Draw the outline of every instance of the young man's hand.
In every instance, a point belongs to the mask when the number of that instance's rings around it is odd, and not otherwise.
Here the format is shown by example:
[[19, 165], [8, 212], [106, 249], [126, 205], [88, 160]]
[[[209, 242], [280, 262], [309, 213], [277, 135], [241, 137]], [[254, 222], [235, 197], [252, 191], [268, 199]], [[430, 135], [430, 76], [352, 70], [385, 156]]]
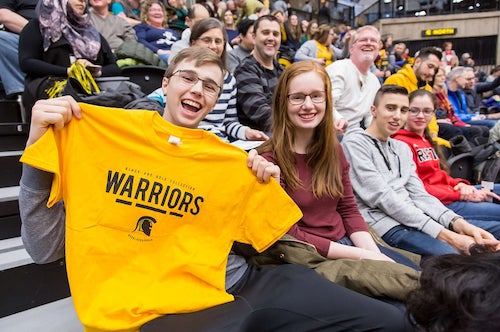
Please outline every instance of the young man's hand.
[[280, 180], [280, 168], [276, 165], [271, 162], [267, 161], [264, 157], [260, 156], [255, 149], [249, 150], [247, 162], [248, 167], [252, 169], [253, 174], [257, 177], [258, 181], [262, 183], [268, 183], [271, 177], [275, 179], [279, 184]]
[[61, 129], [71, 120], [73, 116], [79, 119], [81, 118], [81, 109], [75, 100], [70, 96], [59, 97], [51, 99], [39, 100], [35, 103], [32, 109], [32, 114], [29, 137], [26, 145], [29, 146], [34, 143], [47, 131], [50, 126], [54, 126], [57, 129]]

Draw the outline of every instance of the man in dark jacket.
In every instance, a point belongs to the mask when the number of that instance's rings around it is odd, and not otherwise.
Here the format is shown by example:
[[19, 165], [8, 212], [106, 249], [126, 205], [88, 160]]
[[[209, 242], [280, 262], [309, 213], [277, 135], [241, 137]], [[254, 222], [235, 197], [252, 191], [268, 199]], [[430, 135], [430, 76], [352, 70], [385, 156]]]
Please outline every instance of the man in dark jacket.
[[236, 69], [234, 73], [237, 83], [238, 94], [237, 99], [237, 110], [240, 123], [265, 132], [269, 132], [271, 121], [271, 103], [274, 90], [282, 70], [275, 58], [280, 46], [281, 38], [280, 26], [278, 21], [274, 16], [268, 15], [258, 18], [254, 25], [254, 31], [255, 45], [251, 56], [246, 58]]

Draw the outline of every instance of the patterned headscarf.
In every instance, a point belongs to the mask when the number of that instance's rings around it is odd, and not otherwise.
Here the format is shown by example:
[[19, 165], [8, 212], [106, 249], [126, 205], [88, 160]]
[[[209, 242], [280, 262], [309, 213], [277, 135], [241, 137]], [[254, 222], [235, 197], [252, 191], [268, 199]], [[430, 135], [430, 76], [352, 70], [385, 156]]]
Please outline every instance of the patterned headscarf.
[[74, 54], [77, 59], [84, 58], [91, 60], [96, 60], [101, 45], [99, 32], [90, 24], [90, 17], [88, 13], [88, 4], [83, 15], [77, 14], [67, 0], [42, 0], [39, 2], [40, 16], [40, 30], [43, 37], [43, 42], [44, 52], [48, 49], [51, 44], [57, 42], [63, 35], [68, 41], [72, 47]]

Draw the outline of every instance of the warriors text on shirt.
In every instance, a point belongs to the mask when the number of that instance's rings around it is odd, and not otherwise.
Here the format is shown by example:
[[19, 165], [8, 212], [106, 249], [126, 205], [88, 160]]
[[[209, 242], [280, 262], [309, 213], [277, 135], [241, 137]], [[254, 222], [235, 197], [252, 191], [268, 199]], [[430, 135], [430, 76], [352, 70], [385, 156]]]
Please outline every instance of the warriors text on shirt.
[[196, 196], [190, 192], [174, 186], [169, 185], [142, 177], [137, 177], [131, 174], [127, 174], [109, 170], [108, 172], [106, 187], [106, 192], [120, 196], [115, 202], [128, 205], [132, 205], [131, 199], [136, 201], [135, 206], [166, 214], [168, 211], [161, 209], [166, 206], [170, 209], [175, 211], [170, 212], [171, 215], [182, 217], [184, 213], [198, 214], [200, 210], [200, 204], [205, 200], [200, 196]]

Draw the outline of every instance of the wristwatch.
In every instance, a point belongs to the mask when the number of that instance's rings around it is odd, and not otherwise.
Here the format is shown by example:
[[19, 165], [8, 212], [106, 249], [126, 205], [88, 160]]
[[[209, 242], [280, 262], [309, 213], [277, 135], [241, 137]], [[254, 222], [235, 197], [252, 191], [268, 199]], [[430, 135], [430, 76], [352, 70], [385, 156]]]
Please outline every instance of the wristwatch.
[[453, 217], [448, 226], [448, 229], [452, 231], [454, 231], [453, 225], [455, 221], [462, 218], [461, 216], [457, 216]]

